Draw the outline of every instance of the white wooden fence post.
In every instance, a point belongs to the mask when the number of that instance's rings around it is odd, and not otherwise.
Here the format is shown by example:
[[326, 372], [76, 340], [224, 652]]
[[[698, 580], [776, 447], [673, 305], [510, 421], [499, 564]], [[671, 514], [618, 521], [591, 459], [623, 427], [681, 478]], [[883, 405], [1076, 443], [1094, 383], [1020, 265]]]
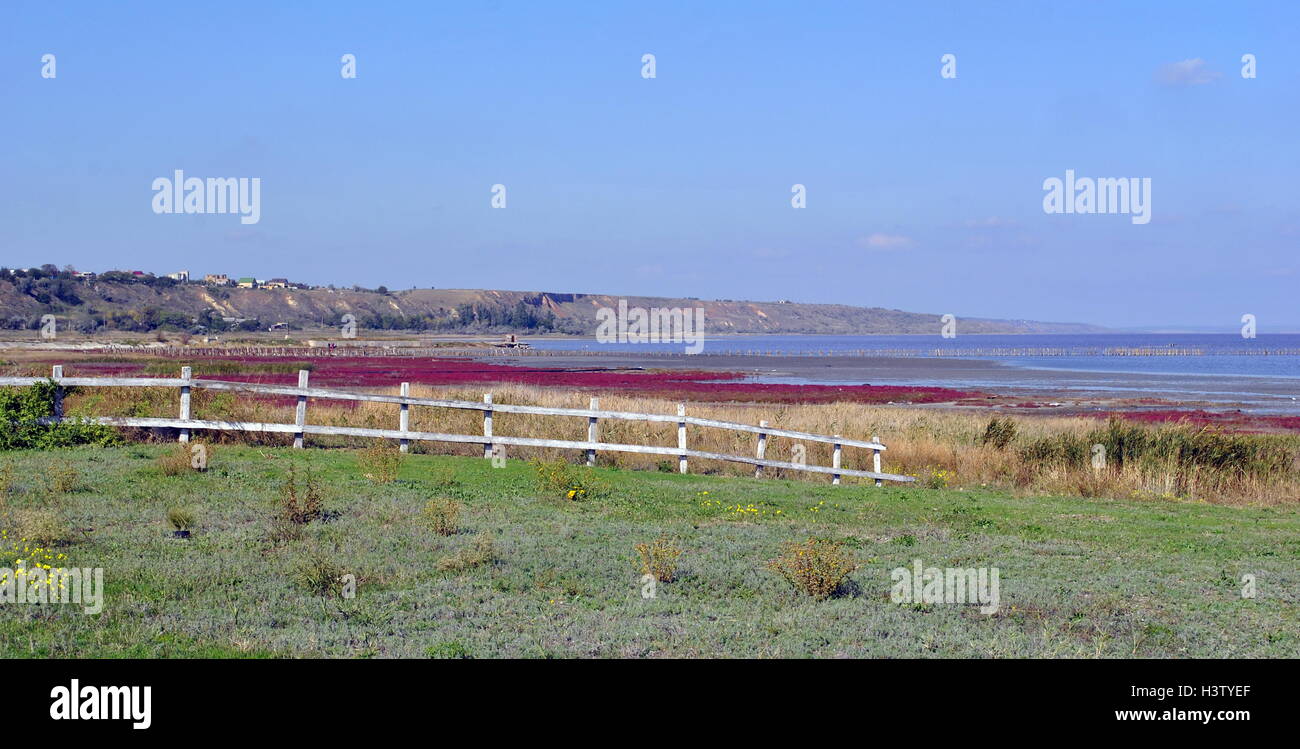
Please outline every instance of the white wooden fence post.
[[[756, 453], [756, 458], [760, 460], [764, 459], [766, 450], [767, 436], [766, 432], [759, 432]], [[763, 464], [755, 464], [755, 478], [761, 478], [763, 474]], [[767, 420], [760, 420], [759, 427], [767, 427], [769, 423]]]
[[[837, 469], [841, 469], [842, 451], [842, 446], [839, 442], [833, 444], [832, 468]], [[832, 481], [833, 485], [839, 485], [841, 481], [841, 474], [835, 472], [832, 476]], [[833, 436], [838, 438], [842, 435], [837, 434]]]
[[[187, 384], [183, 384], [180, 389], [179, 419], [188, 421], [191, 417], [191, 387]], [[192, 379], [192, 369], [188, 366], [183, 366], [181, 372], [181, 378], [183, 382], [187, 382]], [[182, 427], [179, 434], [179, 442], [184, 443], [189, 442], [190, 436], [190, 429]]]
[[[294, 438], [294, 448], [300, 449], [304, 447], [304, 428], [306, 419], [307, 397], [305, 394], [299, 394], [297, 401], [295, 419], [295, 424], [297, 428]], [[309, 370], [299, 370], [298, 375], [298, 387], [305, 390], [308, 386], [309, 380]]]
[[[594, 443], [598, 441], [598, 418], [594, 416], [590, 416], [588, 422], [587, 441]], [[596, 465], [596, 450], [592, 448], [587, 449], [586, 461], [588, 466], [593, 467]], [[599, 409], [599, 398], [594, 396], [590, 398], [590, 409], [594, 411]]]
[[[399, 431], [405, 432], [409, 431], [409, 403], [402, 403], [400, 407], [399, 424]], [[404, 397], [409, 397], [410, 393], [410, 386], [409, 382], [403, 382], [400, 386], [400, 395]], [[400, 452], [407, 453], [409, 449], [409, 440], [405, 439], [400, 439]]]
[[[54, 400], [53, 407], [54, 411], [53, 415], [56, 421], [61, 421], [63, 417], [63, 408], [64, 388], [60, 385], [56, 385], [54, 393]], [[63, 369], [62, 365], [54, 365], [52, 368], [52, 378], [58, 383], [63, 378]]]
[[[678, 449], [682, 451], [679, 457], [679, 472], [683, 474], [688, 473], [688, 465], [687, 456], [685, 452], [687, 448], [686, 435], [686, 421], [678, 421]], [[677, 409], [679, 417], [685, 417], [685, 404], [679, 404]]]
[[[881, 472], [881, 452], [879, 448], [873, 448], [873, 470], [876, 474]], [[877, 478], [875, 481], [875, 487], [880, 487], [884, 484], [881, 479]], [[879, 444], [879, 436], [872, 434], [872, 441], [874, 443]]]
[[[490, 407], [483, 410], [483, 434], [485, 438], [491, 438], [493, 435], [493, 412], [490, 406], [492, 403], [492, 393], [485, 393], [482, 401]], [[484, 441], [483, 450], [483, 457], [490, 460], [492, 452], [492, 444], [490, 439]]]

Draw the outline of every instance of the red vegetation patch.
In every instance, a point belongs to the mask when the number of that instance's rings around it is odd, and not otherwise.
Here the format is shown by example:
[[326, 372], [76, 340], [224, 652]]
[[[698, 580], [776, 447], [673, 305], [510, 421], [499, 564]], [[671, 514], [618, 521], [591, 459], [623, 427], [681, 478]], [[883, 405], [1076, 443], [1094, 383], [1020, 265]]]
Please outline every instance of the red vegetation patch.
[[1234, 431], [1255, 431], [1266, 429], [1300, 430], [1300, 416], [1262, 415], [1250, 414], [1239, 411], [1221, 412], [1214, 412], [1202, 410], [1174, 410], [1118, 412], [1108, 412], [1097, 415], [1103, 418], [1114, 416], [1144, 423], [1180, 423], [1195, 426], [1215, 426]]
[[[469, 359], [433, 359], [398, 357], [349, 358], [314, 358], [310, 381], [313, 386], [354, 387], [385, 387], [407, 382], [420, 385], [450, 386], [506, 383], [600, 391], [618, 391], [677, 400], [782, 403], [824, 403], [842, 401], [865, 403], [938, 403], [982, 396], [981, 393], [934, 387], [851, 385], [808, 385], [737, 382], [746, 376], [739, 373], [686, 370], [642, 372], [595, 369], [538, 368], [495, 364]], [[234, 381], [296, 385], [296, 373], [212, 375], [207, 378]], [[122, 374], [122, 366], [88, 363], [75, 365], [77, 374], [92, 375], [111, 368], [116, 376]], [[236, 361], [253, 362], [283, 362], [283, 359], [251, 358]], [[195, 364], [194, 377], [205, 378], [201, 365]]]

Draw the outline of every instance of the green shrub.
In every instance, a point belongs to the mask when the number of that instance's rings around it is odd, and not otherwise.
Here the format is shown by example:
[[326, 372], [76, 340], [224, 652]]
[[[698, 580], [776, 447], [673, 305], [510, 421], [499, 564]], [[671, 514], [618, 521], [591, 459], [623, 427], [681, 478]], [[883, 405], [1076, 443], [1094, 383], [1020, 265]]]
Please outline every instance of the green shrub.
[[608, 485], [594, 476], [589, 468], [572, 466], [562, 459], [547, 461], [535, 459], [529, 462], [534, 469], [536, 486], [542, 493], [550, 495], [557, 494], [564, 499], [576, 501], [589, 498], [604, 496], [609, 492]]
[[[25, 387], [0, 387], [0, 450], [33, 449], [44, 449], [82, 444], [104, 446], [116, 443], [118, 439], [116, 432], [110, 427], [71, 417], [57, 423], [42, 423], [42, 420], [53, 418], [57, 386], [51, 379]], [[65, 388], [65, 393], [72, 393], [74, 388]]]
[[43, 476], [45, 493], [52, 496], [66, 494], [78, 490], [82, 485], [80, 474], [70, 462], [60, 460], [48, 467]]

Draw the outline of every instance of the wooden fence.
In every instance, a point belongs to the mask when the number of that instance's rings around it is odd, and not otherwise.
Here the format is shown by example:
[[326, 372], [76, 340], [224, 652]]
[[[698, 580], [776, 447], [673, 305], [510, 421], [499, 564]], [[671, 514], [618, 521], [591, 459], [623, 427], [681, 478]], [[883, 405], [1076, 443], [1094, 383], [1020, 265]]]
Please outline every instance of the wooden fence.
[[[178, 418], [136, 417], [97, 417], [89, 420], [110, 426], [179, 429], [179, 441], [188, 443], [192, 430], [234, 431], [293, 434], [295, 449], [304, 447], [306, 435], [354, 436], [397, 440], [404, 453], [412, 440], [483, 445], [483, 458], [492, 458], [495, 445], [506, 445], [583, 450], [587, 465], [595, 465], [596, 452], [605, 451], [677, 456], [680, 473], [688, 473], [688, 458], [728, 461], [754, 465], [756, 477], [762, 477], [764, 467], [828, 474], [837, 485], [843, 475], [874, 479], [877, 487], [884, 481], [913, 482], [913, 477], [881, 472], [881, 454], [886, 448], [876, 435], [867, 441], [774, 428], [762, 420], [758, 426], [687, 416], [685, 404], [679, 404], [676, 415], [599, 410], [598, 398], [592, 396], [588, 410], [494, 403], [490, 393], [484, 395], [483, 403], [411, 397], [409, 383], [401, 383], [399, 396], [309, 387], [309, 370], [299, 370], [297, 386], [231, 382], [193, 378], [190, 366], [182, 367], [180, 378], [130, 377], [64, 377], [62, 365], [54, 366], [51, 379], [32, 377], [0, 377], [0, 386], [27, 386], [52, 380], [56, 386], [54, 421], [63, 419], [63, 387], [175, 387], [179, 389]], [[294, 424], [246, 422], [194, 419], [191, 412], [191, 391], [196, 388], [221, 391], [297, 397]], [[310, 398], [386, 403], [397, 406], [397, 429], [385, 429], [307, 424], [306, 415]], [[588, 428], [586, 441], [505, 436], [493, 433], [493, 413], [528, 414], [587, 418]], [[599, 442], [599, 420], [605, 419], [677, 423], [676, 447]], [[463, 435], [409, 430], [411, 406], [482, 411], [482, 435]], [[755, 456], [742, 456], [688, 449], [687, 425], [758, 434]], [[768, 459], [765, 454], [769, 436], [832, 444], [832, 466], [824, 466]], [[842, 451], [845, 446], [873, 451], [873, 471], [842, 469]]]

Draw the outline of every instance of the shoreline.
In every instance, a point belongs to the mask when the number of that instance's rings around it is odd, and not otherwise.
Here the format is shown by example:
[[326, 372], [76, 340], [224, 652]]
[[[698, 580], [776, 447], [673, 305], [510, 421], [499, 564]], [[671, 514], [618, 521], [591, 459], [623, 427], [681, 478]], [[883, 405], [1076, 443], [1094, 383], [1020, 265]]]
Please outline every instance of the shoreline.
[[[691, 370], [743, 374], [748, 382], [820, 385], [903, 385], [985, 391], [1004, 403], [1020, 399], [1033, 402], [1022, 406], [1067, 415], [1114, 409], [1208, 409], [1291, 416], [1300, 414], [1300, 381], [1258, 375], [1129, 373], [1024, 367], [996, 360], [931, 357], [781, 356], [702, 353], [683, 358], [606, 352], [599, 357], [599, 369], [658, 371]], [[593, 368], [592, 356], [556, 354], [544, 357], [492, 356], [494, 363], [549, 369]], [[929, 408], [970, 408], [964, 405], [933, 405]]]

